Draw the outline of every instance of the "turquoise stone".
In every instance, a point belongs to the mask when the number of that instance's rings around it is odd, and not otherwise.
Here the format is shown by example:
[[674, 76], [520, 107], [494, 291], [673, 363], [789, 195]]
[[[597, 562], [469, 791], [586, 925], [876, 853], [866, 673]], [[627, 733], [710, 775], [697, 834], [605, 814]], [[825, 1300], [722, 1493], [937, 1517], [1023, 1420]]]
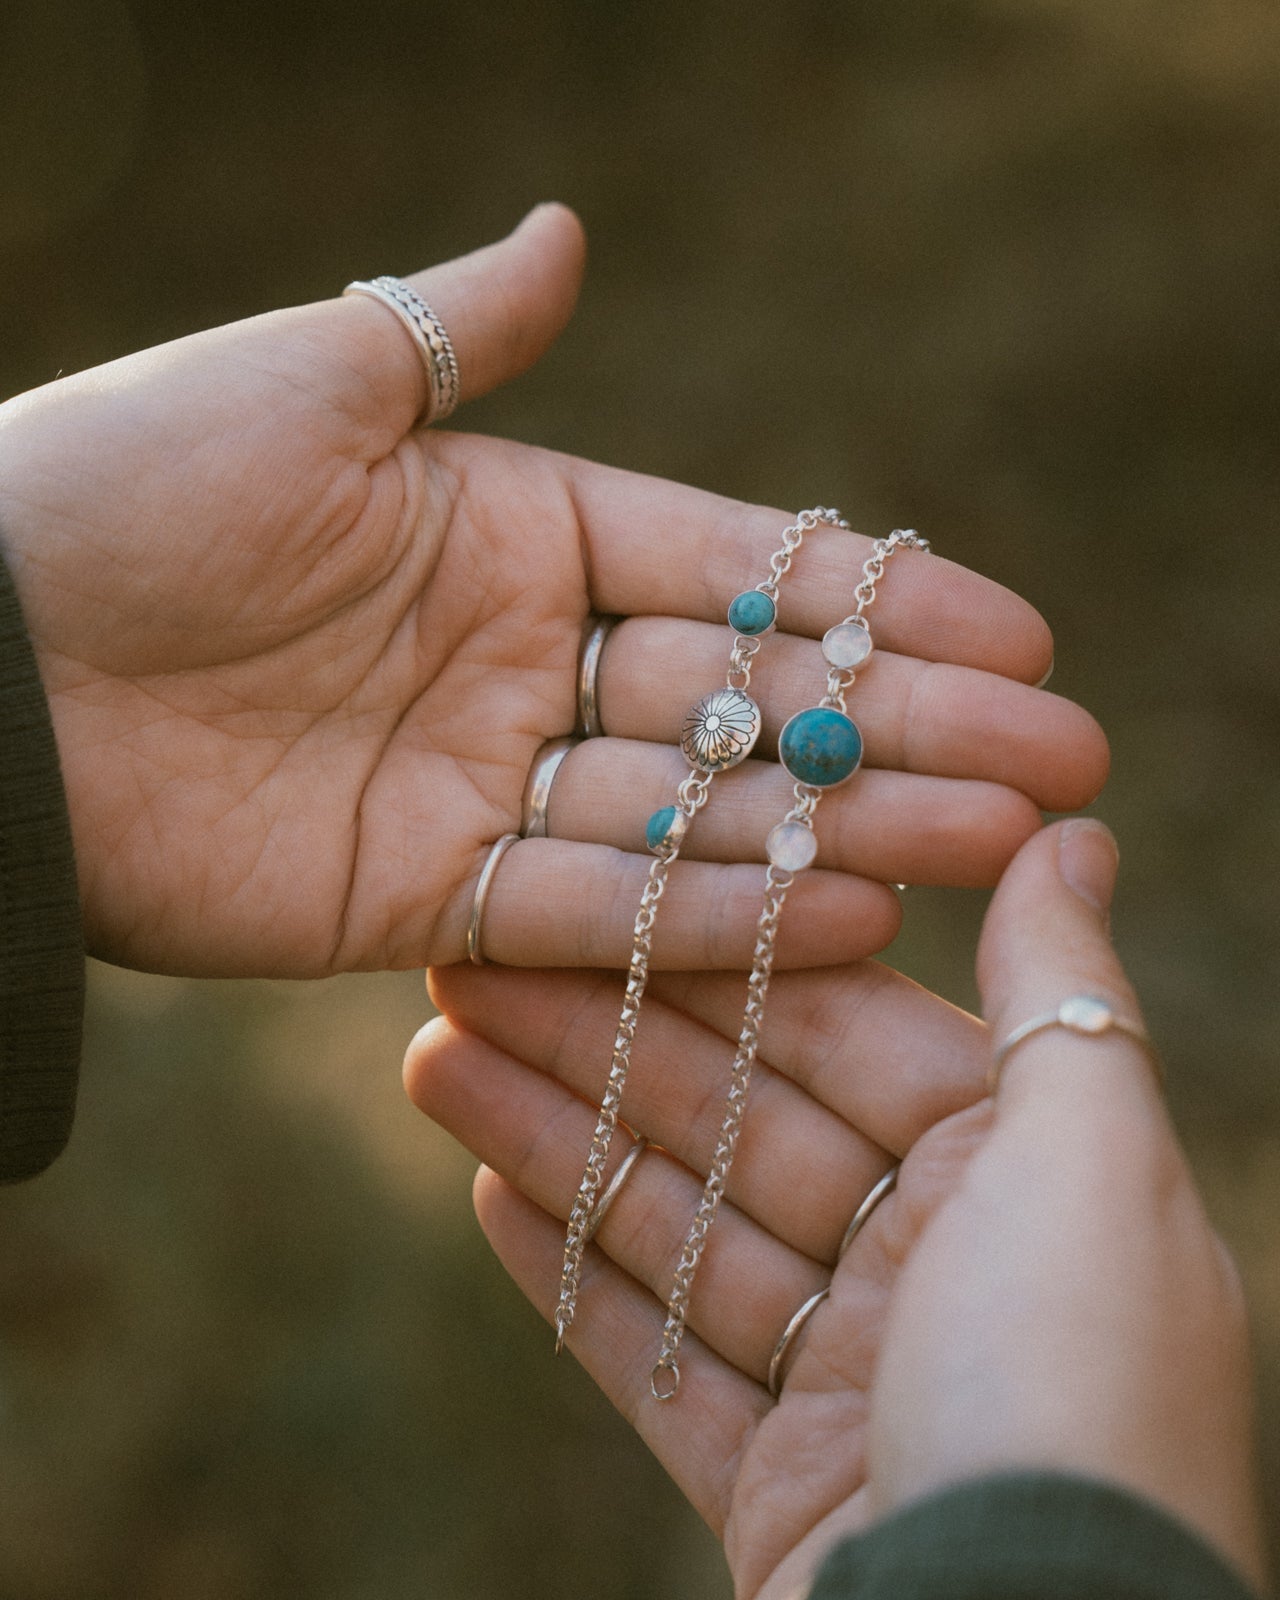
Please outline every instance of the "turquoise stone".
[[770, 597], [758, 590], [748, 590], [735, 597], [728, 610], [728, 621], [737, 633], [744, 636], [756, 636], [764, 633], [772, 627], [776, 618], [776, 606]]
[[783, 766], [797, 781], [816, 787], [825, 788], [841, 783], [856, 771], [862, 756], [862, 740], [859, 730], [849, 717], [832, 708], [814, 707], [796, 714], [785, 724], [779, 739], [779, 757]]
[[677, 815], [677, 808], [673, 806], [666, 806], [654, 812], [646, 825], [646, 844], [651, 851], [659, 851], [666, 842], [674, 826]]

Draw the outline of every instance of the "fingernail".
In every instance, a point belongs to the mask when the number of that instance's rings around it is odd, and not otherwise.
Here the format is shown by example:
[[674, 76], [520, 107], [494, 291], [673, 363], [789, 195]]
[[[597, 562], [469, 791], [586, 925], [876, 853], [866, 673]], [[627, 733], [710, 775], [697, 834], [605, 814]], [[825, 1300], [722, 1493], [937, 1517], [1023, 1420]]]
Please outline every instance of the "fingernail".
[[526, 213], [517, 226], [517, 229], [522, 228], [530, 223], [541, 214], [558, 209], [561, 203], [554, 201], [544, 201], [536, 204]]
[[1059, 836], [1059, 871], [1066, 885], [1099, 912], [1105, 914], [1109, 909], [1114, 891], [1119, 859], [1118, 845], [1113, 834], [1104, 824], [1092, 817], [1068, 820], [1061, 828]]

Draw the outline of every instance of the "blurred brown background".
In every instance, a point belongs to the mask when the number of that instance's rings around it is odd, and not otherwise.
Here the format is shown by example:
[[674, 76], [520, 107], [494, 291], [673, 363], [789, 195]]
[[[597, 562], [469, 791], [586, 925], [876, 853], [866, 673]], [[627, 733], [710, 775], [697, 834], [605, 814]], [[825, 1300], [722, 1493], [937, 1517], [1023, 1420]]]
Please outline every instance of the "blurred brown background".
[[[5, 394], [198, 327], [334, 292], [351, 277], [414, 269], [503, 233], [537, 199], [565, 198], [588, 222], [594, 254], [579, 318], [541, 369], [465, 415], [471, 425], [781, 505], [837, 503], [864, 529], [919, 525], [942, 549], [1027, 593], [1056, 628], [1059, 690], [1088, 704], [1114, 737], [1115, 777], [1099, 805], [1126, 851], [1116, 928], [1169, 1061], [1171, 1099], [1218, 1221], [1243, 1261], [1257, 1316], [1271, 1513], [1280, 1510], [1280, 1083], [1276, 1076], [1280, 766], [1276, 457], [1280, 13], [1270, 0], [983, 0], [450, 4], [0, 0], [0, 392]], [[396, 1067], [426, 1009], [417, 975], [306, 986], [187, 983], [95, 970], [78, 1131], [55, 1171], [0, 1201], [0, 1594], [28, 1600], [409, 1600], [574, 1594], [597, 1600], [727, 1595], [713, 1543], [496, 1270], [469, 1215], [468, 1160], [403, 1104]], [[963, 1001], [981, 897], [914, 891], [894, 960]]]

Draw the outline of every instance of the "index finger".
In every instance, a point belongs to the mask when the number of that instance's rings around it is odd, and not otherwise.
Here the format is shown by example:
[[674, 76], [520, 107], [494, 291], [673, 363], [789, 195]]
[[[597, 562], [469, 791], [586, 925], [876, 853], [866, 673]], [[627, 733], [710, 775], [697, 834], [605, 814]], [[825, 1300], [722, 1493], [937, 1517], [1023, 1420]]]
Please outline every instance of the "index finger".
[[[590, 597], [596, 612], [624, 615], [668, 615], [722, 622], [733, 597], [769, 576], [769, 560], [796, 514], [754, 505], [624, 471], [565, 458], [565, 471], [584, 539]], [[1052, 636], [1046, 623], [1032, 606], [1008, 589], [941, 556], [908, 549], [897, 554], [887, 570], [874, 607], [872, 626], [877, 645], [922, 659], [972, 666], [1032, 684], [1043, 680], [1052, 663]], [[817, 638], [854, 608], [854, 591], [874, 541], [861, 534], [821, 525], [807, 534], [782, 588], [778, 625], [787, 632]]]

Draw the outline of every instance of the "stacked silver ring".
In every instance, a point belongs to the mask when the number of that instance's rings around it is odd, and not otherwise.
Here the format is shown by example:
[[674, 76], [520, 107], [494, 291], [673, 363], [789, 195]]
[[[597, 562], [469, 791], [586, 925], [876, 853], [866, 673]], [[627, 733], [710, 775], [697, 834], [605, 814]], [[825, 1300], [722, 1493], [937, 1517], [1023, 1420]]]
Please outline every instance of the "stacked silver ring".
[[428, 380], [430, 399], [423, 416], [424, 422], [443, 421], [454, 411], [460, 398], [460, 372], [452, 343], [442, 321], [423, 298], [399, 278], [382, 275], [371, 281], [356, 280], [343, 289], [344, 296], [359, 295], [375, 299], [392, 310], [413, 338], [421, 356]]
[[491, 848], [478, 878], [469, 920], [466, 945], [468, 958], [476, 965], [487, 965], [480, 931], [485, 904], [499, 864], [509, 847], [521, 839], [548, 838], [547, 815], [553, 781], [564, 759], [585, 738], [602, 736], [598, 691], [599, 668], [607, 638], [620, 617], [590, 615], [585, 624], [576, 668], [577, 720], [575, 733], [547, 741], [537, 752], [530, 769], [522, 799], [520, 832], [503, 835]]

